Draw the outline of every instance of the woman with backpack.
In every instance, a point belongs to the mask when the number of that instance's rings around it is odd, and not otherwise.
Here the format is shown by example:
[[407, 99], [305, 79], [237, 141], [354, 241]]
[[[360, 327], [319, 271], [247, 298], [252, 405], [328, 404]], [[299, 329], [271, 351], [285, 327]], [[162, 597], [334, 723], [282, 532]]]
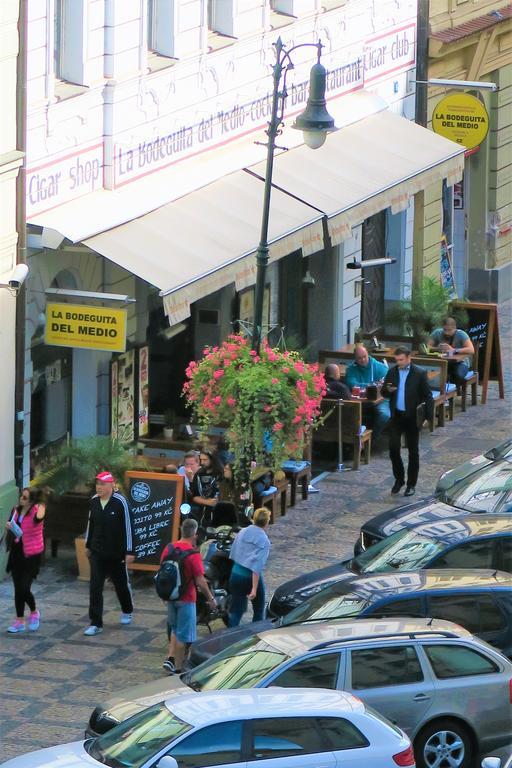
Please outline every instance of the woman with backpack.
[[241, 530], [237, 535], [231, 547], [230, 558], [233, 562], [229, 583], [229, 592], [231, 596], [231, 604], [229, 610], [229, 627], [238, 626], [247, 607], [247, 599], [251, 600], [253, 604], [253, 621], [259, 621], [264, 618], [265, 594], [265, 588], [263, 578], [263, 571], [269, 555], [271, 545], [266, 532], [269, 524], [270, 514], [268, 509], [264, 507], [255, 510], [253, 517], [253, 524]]
[[45, 508], [42, 491], [38, 489], [25, 487], [22, 491], [18, 505], [13, 509], [9, 520], [6, 524], [7, 530], [7, 542], [9, 553], [6, 571], [11, 574], [14, 586], [14, 597], [16, 613], [16, 618], [6, 631], [10, 633], [20, 633], [26, 631], [25, 612], [25, 605], [29, 607], [28, 629], [34, 631], [39, 628], [40, 620], [40, 613], [37, 609], [35, 599], [31, 591], [32, 582], [37, 576], [39, 571], [41, 556], [44, 550], [43, 527]]

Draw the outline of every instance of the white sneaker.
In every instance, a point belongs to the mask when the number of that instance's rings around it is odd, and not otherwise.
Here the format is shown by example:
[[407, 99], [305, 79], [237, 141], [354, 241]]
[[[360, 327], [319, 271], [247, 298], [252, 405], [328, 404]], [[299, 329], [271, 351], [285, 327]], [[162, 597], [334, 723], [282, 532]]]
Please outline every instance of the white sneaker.
[[319, 493], [320, 491], [320, 489], [316, 488], [314, 485], [310, 484], [308, 486], [308, 493]]
[[103, 631], [102, 627], [99, 627], [95, 625], [91, 625], [84, 631], [84, 635], [89, 636], [94, 636], [102, 632]]
[[120, 622], [123, 625], [127, 625], [131, 623], [132, 621], [132, 614], [128, 613], [121, 613]]

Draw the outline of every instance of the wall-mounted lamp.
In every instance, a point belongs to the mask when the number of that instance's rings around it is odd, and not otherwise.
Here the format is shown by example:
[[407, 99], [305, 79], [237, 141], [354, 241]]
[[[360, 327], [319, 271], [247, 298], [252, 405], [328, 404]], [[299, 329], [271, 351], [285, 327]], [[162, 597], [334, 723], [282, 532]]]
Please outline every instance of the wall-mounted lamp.
[[359, 261], [355, 259], [347, 264], [347, 269], [356, 270], [363, 269], [371, 267], [384, 266], [384, 265], [396, 263], [396, 259], [391, 257], [382, 257], [384, 258], [371, 259]]
[[315, 278], [310, 273], [309, 269], [307, 269], [305, 274], [303, 278], [302, 279], [302, 284], [307, 287], [314, 287], [316, 284]]
[[469, 81], [446, 79], [438, 79], [434, 78], [426, 81], [422, 80], [417, 80], [414, 82], [421, 84], [435, 87], [437, 86], [446, 87], [454, 89], [468, 89], [489, 90], [493, 92], [498, 91], [498, 86], [495, 82], [477, 81]]

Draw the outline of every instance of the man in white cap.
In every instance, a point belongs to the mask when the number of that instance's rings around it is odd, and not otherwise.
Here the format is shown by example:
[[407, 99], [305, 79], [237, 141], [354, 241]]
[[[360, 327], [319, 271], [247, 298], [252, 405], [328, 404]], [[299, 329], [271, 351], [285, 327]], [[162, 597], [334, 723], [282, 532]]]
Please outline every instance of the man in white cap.
[[96, 475], [96, 493], [90, 501], [89, 520], [86, 535], [86, 553], [89, 558], [91, 571], [89, 609], [90, 626], [83, 633], [88, 636], [98, 635], [103, 629], [103, 590], [105, 579], [110, 576], [121, 606], [121, 624], [128, 624], [132, 621], [133, 603], [126, 565], [134, 561], [132, 552], [133, 542], [131, 517], [126, 499], [120, 493], [115, 491], [115, 480], [111, 472], [105, 471]]

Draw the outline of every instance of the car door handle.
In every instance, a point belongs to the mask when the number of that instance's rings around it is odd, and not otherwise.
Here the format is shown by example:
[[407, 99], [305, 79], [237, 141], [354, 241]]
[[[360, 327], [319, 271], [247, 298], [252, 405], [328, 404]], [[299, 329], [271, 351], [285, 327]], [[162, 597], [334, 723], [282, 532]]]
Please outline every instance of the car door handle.
[[429, 696], [425, 694], [417, 694], [413, 699], [413, 701], [417, 702], [421, 702], [430, 700], [431, 696]]

